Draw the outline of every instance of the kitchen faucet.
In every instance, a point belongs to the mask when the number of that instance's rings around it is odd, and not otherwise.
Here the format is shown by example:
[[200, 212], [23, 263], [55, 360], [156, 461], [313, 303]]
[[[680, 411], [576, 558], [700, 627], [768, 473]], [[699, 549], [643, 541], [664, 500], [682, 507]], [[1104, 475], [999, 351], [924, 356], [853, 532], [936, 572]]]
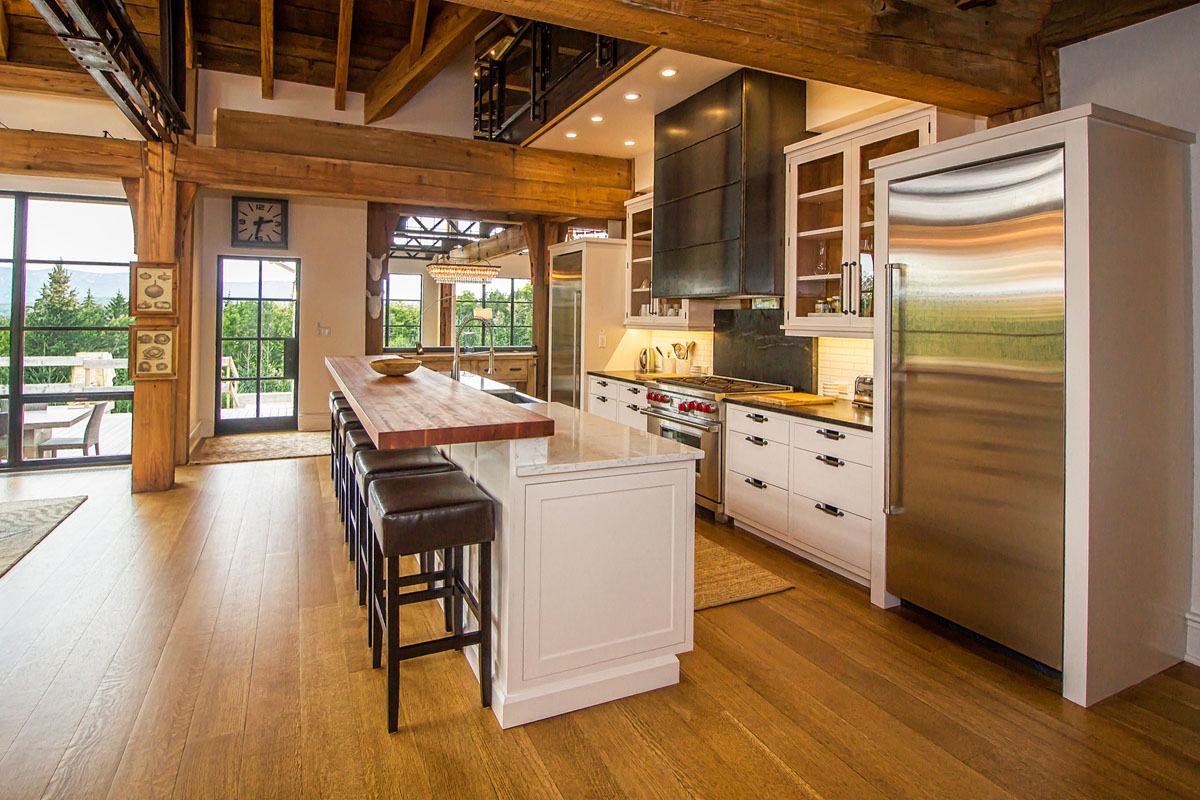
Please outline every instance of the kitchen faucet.
[[[460, 364], [461, 342], [463, 333], [471, 322], [478, 321], [481, 325], [481, 343], [483, 338], [483, 332], [487, 333], [489, 345], [489, 361], [486, 375], [494, 375], [495, 368], [494, 326], [490, 319], [482, 317], [473, 317], [461, 325], [455, 338], [451, 376], [453, 380], [458, 380], [460, 375]], [[474, 353], [474, 348], [470, 351]]]

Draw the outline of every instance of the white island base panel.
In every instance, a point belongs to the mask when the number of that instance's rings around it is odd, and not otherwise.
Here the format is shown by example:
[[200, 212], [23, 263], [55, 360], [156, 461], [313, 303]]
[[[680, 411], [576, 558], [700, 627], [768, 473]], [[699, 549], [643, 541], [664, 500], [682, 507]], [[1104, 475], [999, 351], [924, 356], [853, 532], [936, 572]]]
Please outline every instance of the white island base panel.
[[[500, 503], [496, 540], [493, 546], [493, 711], [504, 729], [679, 682], [678, 653], [690, 651], [693, 639], [694, 495], [696, 450], [559, 404], [528, 406], [556, 419], [556, 435], [546, 440], [546, 451], [530, 447], [530, 441], [452, 445], [442, 450]], [[472, 584], [477, 586], [477, 565], [472, 551], [467, 568]], [[478, 676], [478, 647], [464, 651]], [[527, 457], [532, 449], [538, 456], [532, 465]]]

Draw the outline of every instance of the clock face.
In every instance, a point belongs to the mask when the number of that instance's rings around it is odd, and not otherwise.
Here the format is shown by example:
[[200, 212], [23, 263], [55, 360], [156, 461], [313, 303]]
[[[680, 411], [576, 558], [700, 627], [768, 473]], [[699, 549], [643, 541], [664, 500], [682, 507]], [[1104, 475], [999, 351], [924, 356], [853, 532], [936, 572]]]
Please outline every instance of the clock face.
[[287, 201], [279, 200], [244, 198], [234, 198], [233, 219], [233, 244], [261, 247], [287, 248]]

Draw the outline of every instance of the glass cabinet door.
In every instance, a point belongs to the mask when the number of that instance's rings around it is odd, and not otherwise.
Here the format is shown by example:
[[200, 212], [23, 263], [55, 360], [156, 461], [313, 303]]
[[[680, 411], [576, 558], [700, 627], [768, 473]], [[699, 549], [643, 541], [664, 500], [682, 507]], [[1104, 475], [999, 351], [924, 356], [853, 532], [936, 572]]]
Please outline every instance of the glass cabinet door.
[[864, 319], [872, 319], [874, 312], [874, 294], [875, 272], [874, 256], [875, 244], [875, 197], [874, 172], [869, 165], [872, 160], [916, 148], [921, 144], [921, 132], [927, 129], [923, 120], [905, 130], [892, 129], [870, 140], [861, 141], [857, 146], [858, 162], [858, 192], [856, 249], [858, 254], [856, 264], [857, 288], [857, 315]]
[[629, 316], [633, 318], [648, 318], [653, 312], [654, 303], [651, 291], [652, 235], [652, 208], [648, 207], [643, 210], [631, 212], [629, 216], [629, 273], [628, 290], [630, 294], [628, 301]]
[[845, 150], [819, 152], [802, 161], [794, 162], [792, 178], [794, 211], [794, 260], [793, 313], [795, 317], [813, 319], [841, 317], [845, 288], [844, 226], [845, 192], [847, 159]]

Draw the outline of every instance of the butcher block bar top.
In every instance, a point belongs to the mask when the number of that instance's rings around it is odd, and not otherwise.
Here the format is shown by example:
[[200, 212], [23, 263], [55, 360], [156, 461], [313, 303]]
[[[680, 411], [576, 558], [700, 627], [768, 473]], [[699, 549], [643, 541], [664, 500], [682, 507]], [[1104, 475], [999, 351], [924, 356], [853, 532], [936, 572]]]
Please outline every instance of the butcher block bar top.
[[555, 421], [423, 367], [404, 377], [386, 377], [374, 371], [369, 363], [383, 356], [334, 356], [325, 358], [327, 368], [374, 443], [379, 449], [399, 449], [422, 446], [551, 437], [555, 430]]

